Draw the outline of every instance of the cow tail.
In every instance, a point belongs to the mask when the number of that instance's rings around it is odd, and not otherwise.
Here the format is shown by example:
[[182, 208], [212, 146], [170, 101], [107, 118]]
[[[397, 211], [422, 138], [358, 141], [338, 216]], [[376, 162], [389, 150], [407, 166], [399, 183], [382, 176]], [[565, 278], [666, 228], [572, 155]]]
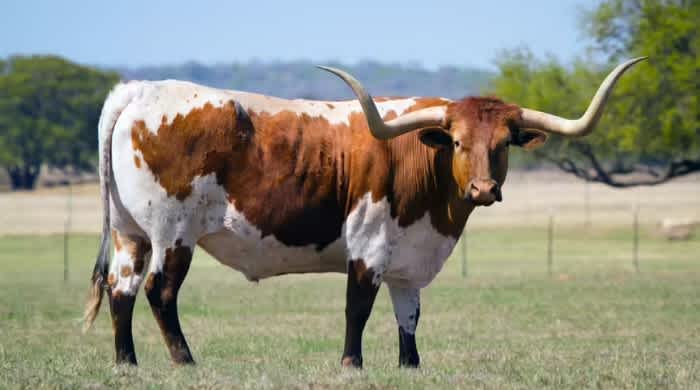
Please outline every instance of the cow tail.
[[128, 90], [128, 84], [118, 84], [107, 98], [103, 107], [98, 126], [99, 148], [99, 169], [100, 185], [103, 213], [103, 220], [101, 240], [94, 267], [83, 319], [83, 332], [87, 331], [93, 323], [99, 312], [104, 292], [107, 287], [107, 281], [109, 268], [111, 243], [110, 204], [110, 196], [113, 176], [112, 161], [112, 137], [116, 123], [121, 113], [133, 96]]

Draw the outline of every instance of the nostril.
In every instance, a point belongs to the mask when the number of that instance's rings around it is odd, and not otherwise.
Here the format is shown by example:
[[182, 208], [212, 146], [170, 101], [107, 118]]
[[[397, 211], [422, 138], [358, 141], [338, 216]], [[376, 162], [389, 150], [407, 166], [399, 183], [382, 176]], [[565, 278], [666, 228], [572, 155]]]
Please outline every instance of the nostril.
[[479, 188], [476, 184], [472, 183], [471, 182], [469, 192], [472, 197], [475, 198], [479, 196], [481, 192]]

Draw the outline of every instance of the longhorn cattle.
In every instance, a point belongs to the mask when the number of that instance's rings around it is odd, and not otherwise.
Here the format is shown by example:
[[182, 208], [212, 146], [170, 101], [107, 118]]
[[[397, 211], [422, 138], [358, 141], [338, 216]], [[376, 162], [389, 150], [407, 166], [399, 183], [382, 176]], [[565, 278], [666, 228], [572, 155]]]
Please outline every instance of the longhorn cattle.
[[[347, 272], [345, 345], [341, 365], [362, 367], [362, 333], [381, 283], [388, 286], [398, 325], [400, 366], [417, 366], [420, 362], [414, 339], [420, 313], [419, 292], [434, 279], [453, 249], [473, 209], [502, 200], [509, 146], [531, 149], [544, 143], [548, 133], [582, 137], [594, 128], [617, 78], [641, 58], [622, 63], [605, 79], [582, 118], [569, 120], [486, 97], [470, 97], [455, 101], [442, 98], [385, 98], [374, 101], [357, 80], [339, 69], [323, 68], [341, 77], [352, 89], [359, 100], [336, 102], [282, 99], [250, 93], [214, 89], [181, 81], [133, 82], [117, 85], [105, 102], [99, 124], [100, 175], [104, 217], [101, 245], [94, 270], [85, 317], [87, 328], [94, 320], [106, 290], [112, 316], [117, 362], [136, 364], [131, 324], [135, 298], [141, 282], [174, 363], [194, 362], [178, 320], [177, 294], [187, 274], [195, 245], [253, 281], [282, 274], [318, 272]], [[109, 261], [110, 240], [114, 245], [114, 257]]]

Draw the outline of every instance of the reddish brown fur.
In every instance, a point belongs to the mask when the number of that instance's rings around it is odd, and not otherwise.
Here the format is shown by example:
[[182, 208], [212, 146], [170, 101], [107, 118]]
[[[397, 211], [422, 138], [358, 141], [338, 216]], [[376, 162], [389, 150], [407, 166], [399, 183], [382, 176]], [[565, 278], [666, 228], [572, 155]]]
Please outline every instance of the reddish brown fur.
[[424, 98], [417, 98], [415, 103], [408, 108], [404, 113], [408, 113], [422, 109], [432, 107], [449, 105], [447, 100], [437, 97], [426, 97]]
[[111, 232], [113, 244], [116, 251], [119, 252], [121, 249], [121, 243], [119, 237], [119, 236], [116, 230], [112, 229]]
[[[124, 235], [113, 229], [112, 232], [112, 237], [116, 251], [119, 252], [125, 250], [133, 261], [133, 272], [140, 275], [145, 265], [145, 258], [147, 254], [151, 249], [151, 245], [149, 241], [141, 237], [133, 235]], [[122, 269], [121, 275], [125, 277], [129, 275], [124, 275], [124, 270]]]
[[[339, 237], [343, 222], [362, 196], [370, 191], [374, 202], [386, 197], [390, 201], [392, 214], [402, 226], [410, 225], [428, 212], [433, 226], [442, 234], [458, 237], [473, 207], [464, 201], [463, 189], [474, 174], [491, 175], [481, 160], [488, 159], [487, 154], [466, 150], [467, 161], [457, 164], [461, 158], [451, 149], [438, 150], [423, 145], [415, 132], [384, 142], [371, 137], [363, 113], [351, 113], [348, 124], [331, 125], [325, 118], [283, 111], [273, 115], [263, 112], [237, 113], [235, 104], [230, 102], [217, 109], [208, 104], [184, 116], [179, 115], [169, 124], [164, 120], [156, 135], [150, 132], [143, 121], [136, 122], [132, 130], [132, 142], [168, 194], [182, 200], [190, 194], [193, 177], [214, 173], [218, 181], [227, 190], [229, 200], [266, 236], [271, 234], [287, 245], [316, 245], [320, 249]], [[448, 105], [447, 115], [453, 137], [463, 140], [465, 146], [488, 143], [487, 149], [497, 149], [508, 137], [508, 123], [519, 114], [519, 108], [492, 98], [469, 98], [452, 103], [436, 98], [420, 98], [407, 111], [440, 105]], [[506, 167], [499, 162], [494, 176], [504, 175]], [[391, 111], [384, 119], [392, 119], [397, 114]]]
[[[470, 97], [448, 105], [447, 117], [453, 139], [460, 141], [462, 146], [458, 151], [453, 159], [452, 164], [453, 173], [459, 189], [465, 189], [472, 178], [492, 178], [502, 186], [505, 179], [507, 167], [507, 151], [505, 145], [510, 139], [510, 126], [520, 115], [521, 110], [518, 106], [506, 104], [497, 98], [485, 97]], [[497, 156], [492, 160], [491, 155]], [[464, 196], [463, 191], [460, 196]]]
[[155, 276], [153, 273], [149, 273], [144, 284], [144, 289], [148, 291], [153, 289], [155, 281]]
[[355, 273], [358, 284], [359, 283], [365, 278], [365, 275], [368, 271], [368, 267], [367, 269], [366, 265], [362, 259], [358, 259], [353, 262], [351, 266], [354, 268]]
[[384, 102], [394, 100], [405, 99], [405, 97], [395, 96], [380, 96], [378, 97], [373, 97], [373, 100], [376, 102]]
[[[233, 153], [239, 135], [236, 131], [236, 111], [233, 101], [217, 109], [208, 103], [200, 108], [194, 109], [184, 117], [178, 114], [169, 125], [165, 116], [156, 134], [151, 133], [143, 121], [136, 121], [132, 129], [132, 142], [134, 149], [140, 150], [150, 169], [169, 196], [174, 196], [179, 200], [184, 200], [192, 191], [192, 179], [199, 175], [203, 176], [221, 169], [220, 162], [226, 158], [221, 156]], [[179, 164], [172, 164], [176, 160]]]
[[121, 277], [127, 277], [131, 276], [133, 272], [131, 267], [127, 266], [122, 266], [120, 272]]

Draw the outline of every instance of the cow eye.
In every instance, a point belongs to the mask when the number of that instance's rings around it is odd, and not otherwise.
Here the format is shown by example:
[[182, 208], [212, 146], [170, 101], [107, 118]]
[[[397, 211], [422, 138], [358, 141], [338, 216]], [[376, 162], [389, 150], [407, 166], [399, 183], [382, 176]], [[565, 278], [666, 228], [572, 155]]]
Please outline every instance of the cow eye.
[[461, 144], [459, 140], [455, 140], [454, 143], [455, 148], [458, 148]]

